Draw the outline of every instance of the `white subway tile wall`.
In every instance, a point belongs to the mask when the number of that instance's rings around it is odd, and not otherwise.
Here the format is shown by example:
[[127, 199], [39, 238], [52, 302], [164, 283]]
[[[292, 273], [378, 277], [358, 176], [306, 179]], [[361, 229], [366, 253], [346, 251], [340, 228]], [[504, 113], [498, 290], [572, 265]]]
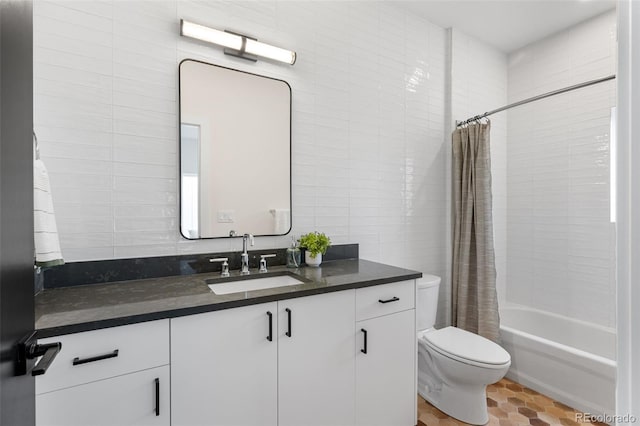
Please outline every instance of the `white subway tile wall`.
[[[615, 82], [610, 81], [512, 109], [508, 113], [507, 188], [507, 301], [610, 327], [615, 327], [615, 248], [613, 228], [609, 215], [609, 150], [610, 110], [616, 103]], [[509, 102], [616, 73], [616, 12], [609, 12], [541, 41], [525, 47], [509, 55]]]
[[[238, 240], [185, 241], [178, 232], [178, 63], [186, 57], [288, 80], [293, 90], [293, 235], [315, 230], [326, 232], [335, 243], [359, 243], [361, 257], [444, 276], [449, 264], [446, 251], [448, 237], [448, 135], [444, 135], [447, 31], [386, 2], [174, 1], [37, 1], [34, 6], [35, 125], [43, 158], [49, 168], [63, 254], [68, 262], [89, 260], [196, 253], [240, 249]], [[179, 18], [189, 19], [217, 28], [235, 30], [298, 52], [298, 60], [293, 67], [261, 61], [256, 64], [223, 55], [221, 49], [179, 37]], [[290, 237], [260, 237], [255, 243], [258, 248], [285, 247]], [[235, 175], [228, 182], [249, 195], [261, 189]]]

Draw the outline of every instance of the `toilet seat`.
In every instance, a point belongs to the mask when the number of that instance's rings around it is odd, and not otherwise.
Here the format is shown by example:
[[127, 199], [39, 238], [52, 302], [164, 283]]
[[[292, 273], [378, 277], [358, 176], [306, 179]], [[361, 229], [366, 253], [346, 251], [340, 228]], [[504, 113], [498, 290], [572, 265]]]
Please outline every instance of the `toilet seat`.
[[485, 338], [470, 332], [454, 327], [446, 327], [442, 329], [426, 332], [421, 334], [420, 339], [433, 350], [448, 358], [470, 365], [491, 369], [502, 369], [511, 362], [509, 353], [497, 344]]

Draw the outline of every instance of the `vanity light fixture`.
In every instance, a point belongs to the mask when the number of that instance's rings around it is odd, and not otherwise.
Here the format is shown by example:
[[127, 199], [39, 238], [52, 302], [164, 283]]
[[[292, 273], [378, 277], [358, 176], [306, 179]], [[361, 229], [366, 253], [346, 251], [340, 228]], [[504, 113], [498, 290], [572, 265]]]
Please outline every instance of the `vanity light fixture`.
[[249, 60], [256, 61], [258, 56], [286, 63], [293, 65], [296, 60], [296, 52], [284, 49], [264, 43], [258, 41], [250, 37], [228, 31], [222, 31], [194, 23], [181, 19], [180, 24], [180, 34], [183, 36], [194, 38], [224, 47], [225, 54], [228, 54]]

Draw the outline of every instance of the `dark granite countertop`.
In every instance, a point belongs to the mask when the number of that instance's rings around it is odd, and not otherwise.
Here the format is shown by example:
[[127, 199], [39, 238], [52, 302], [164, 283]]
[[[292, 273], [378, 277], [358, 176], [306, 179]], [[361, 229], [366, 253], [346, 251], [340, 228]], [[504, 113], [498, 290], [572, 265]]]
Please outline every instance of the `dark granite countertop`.
[[[359, 259], [327, 261], [320, 268], [304, 267], [292, 270], [280, 265], [268, 269], [270, 273], [289, 271], [303, 278], [307, 282], [297, 285], [222, 295], [216, 295], [208, 287], [204, 280], [219, 278], [219, 273], [209, 273], [125, 281], [102, 284], [46, 289], [35, 296], [36, 329], [40, 338], [129, 324], [139, 322], [194, 314], [272, 301], [382, 284], [398, 281], [420, 278], [423, 273]], [[238, 275], [238, 271], [232, 271], [232, 276]], [[254, 269], [252, 277], [259, 275]]]

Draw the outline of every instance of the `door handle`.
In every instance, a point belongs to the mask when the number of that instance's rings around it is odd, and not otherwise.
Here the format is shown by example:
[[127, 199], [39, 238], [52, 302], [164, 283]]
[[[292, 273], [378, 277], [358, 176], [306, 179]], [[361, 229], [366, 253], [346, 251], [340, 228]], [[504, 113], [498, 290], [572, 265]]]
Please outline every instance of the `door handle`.
[[363, 332], [364, 340], [363, 349], [361, 349], [361, 352], [365, 354], [367, 354], [367, 329], [366, 331], [363, 327], [361, 330], [362, 334]]
[[62, 342], [57, 342], [45, 344], [37, 344], [36, 333], [32, 333], [22, 338], [17, 345], [17, 355], [15, 359], [15, 375], [19, 376], [27, 374], [28, 360], [34, 359], [38, 357], [42, 357], [34, 367], [31, 372], [32, 377], [45, 374], [47, 370], [61, 350], [62, 346]]
[[40, 345], [38, 344], [33, 345], [30, 350], [31, 352], [28, 358], [34, 358], [39, 356], [43, 356], [34, 367], [32, 371], [32, 376], [44, 375], [51, 364], [62, 348], [61, 342], [56, 342], [54, 343]]
[[287, 312], [288, 318], [288, 330], [285, 334], [286, 336], [291, 337], [292, 337], [292, 313], [290, 309], [286, 307], [285, 311]]
[[268, 342], [269, 341], [272, 341], [273, 337], [272, 319], [273, 315], [269, 310], [267, 313], [269, 324], [269, 333], [267, 337]]

